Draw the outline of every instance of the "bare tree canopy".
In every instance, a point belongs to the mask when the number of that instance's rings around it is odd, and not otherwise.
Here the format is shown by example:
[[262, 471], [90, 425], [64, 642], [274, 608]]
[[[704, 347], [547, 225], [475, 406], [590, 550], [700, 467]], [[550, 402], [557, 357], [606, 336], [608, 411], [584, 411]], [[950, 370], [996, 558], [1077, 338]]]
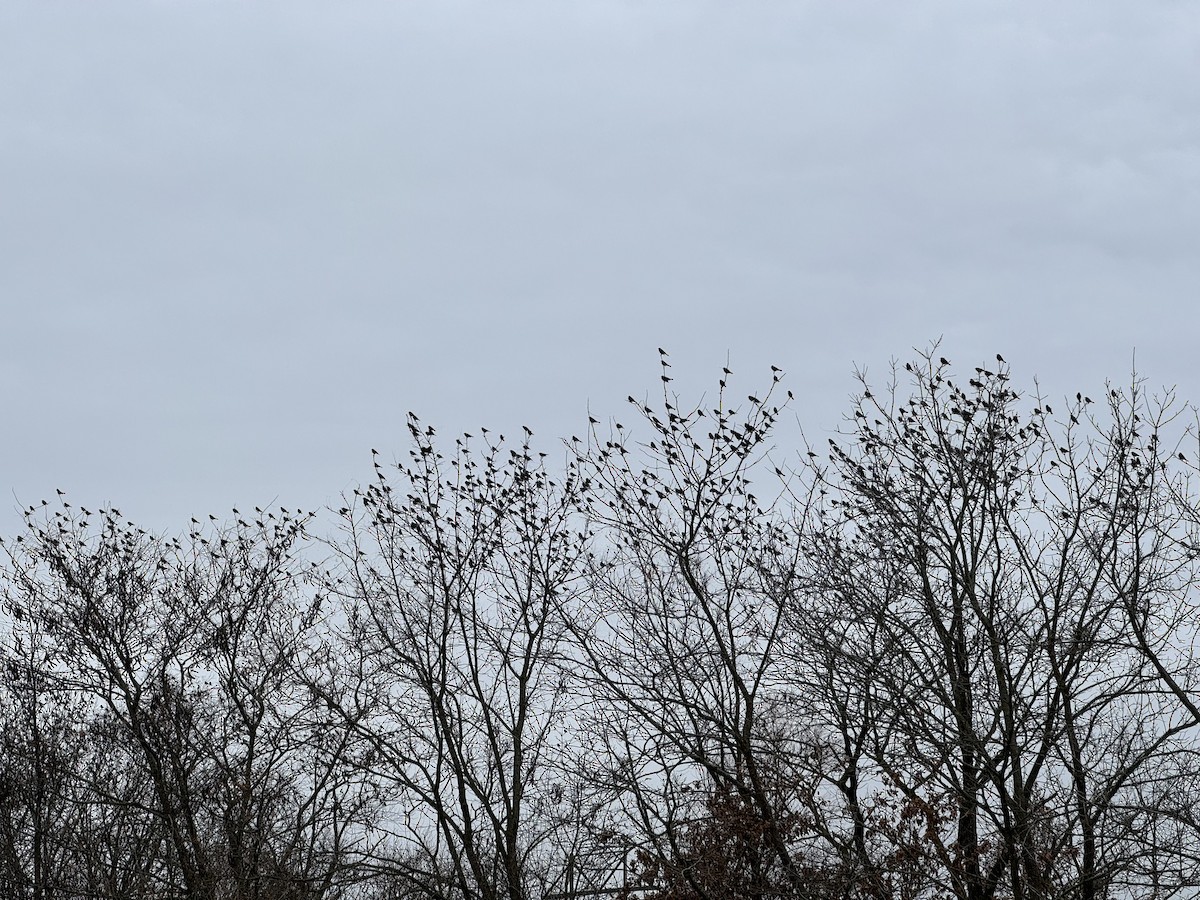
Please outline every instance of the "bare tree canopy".
[[688, 402], [675, 395], [667, 353], [656, 401], [630, 399], [629, 418], [591, 419], [587, 432], [541, 450], [527, 428], [512, 439], [484, 430], [447, 440], [410, 415], [411, 447], [394, 463], [374, 451], [374, 473], [317, 529], [321, 516], [275, 507], [196, 521], [177, 539], [144, 532], [113, 508], [89, 512], [62, 498], [26, 509], [24, 532], [5, 539], [0, 585], [5, 625], [0, 683], [0, 894], [19, 900], [79, 898], [514, 900], [796, 898], [1087, 900], [1200, 896], [1200, 668], [1195, 653], [1200, 543], [1195, 412], [1136, 379], [1058, 398], [1015, 383], [1003, 358], [958, 368], [935, 347], [873, 382], [864, 372], [843, 427], [826, 445], [779, 448], [775, 428], [796, 401], [773, 366], [758, 391], [739, 390], [726, 368], [711, 396]]

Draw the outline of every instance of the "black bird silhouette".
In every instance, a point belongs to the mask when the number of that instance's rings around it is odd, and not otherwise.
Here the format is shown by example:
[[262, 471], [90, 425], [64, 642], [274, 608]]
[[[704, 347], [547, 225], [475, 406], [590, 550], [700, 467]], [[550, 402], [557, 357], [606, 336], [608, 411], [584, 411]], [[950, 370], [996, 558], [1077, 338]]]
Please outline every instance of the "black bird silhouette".
[[940, 357], [940, 364], [944, 366], [950, 365], [950, 361], [944, 357]]

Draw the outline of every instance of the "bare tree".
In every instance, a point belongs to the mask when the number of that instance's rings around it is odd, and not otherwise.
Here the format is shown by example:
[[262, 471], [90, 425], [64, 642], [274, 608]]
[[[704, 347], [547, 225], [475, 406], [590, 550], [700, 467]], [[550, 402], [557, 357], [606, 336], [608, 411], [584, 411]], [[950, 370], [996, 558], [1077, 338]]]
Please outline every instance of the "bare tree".
[[[291, 552], [303, 533], [304, 517], [264, 511], [254, 525], [242, 520], [232, 529], [192, 530], [186, 541], [159, 539], [121, 520], [115, 509], [94, 515], [65, 503], [50, 515], [30, 509], [26, 533], [11, 543], [6, 577], [10, 605], [35, 621], [48, 642], [43, 678], [52, 681], [58, 697], [77, 704], [93, 723], [92, 766], [75, 774], [95, 779], [74, 791], [96, 827], [148, 817], [163, 837], [154, 866], [145, 867], [154, 896], [266, 898], [329, 896], [338, 877], [347, 822], [365, 798], [344, 762], [349, 736], [332, 744], [306, 739], [322, 720], [296, 672], [320, 622], [319, 601], [302, 591]], [[119, 896], [130, 887], [126, 874], [101, 877], [102, 862], [93, 855], [108, 848], [128, 857], [109, 864], [128, 868], [132, 850], [93, 833], [76, 836], [77, 849], [91, 851], [89, 892]]]
[[[769, 435], [782, 409], [773, 398], [780, 375], [777, 369], [768, 392], [733, 402], [723, 376], [712, 408], [683, 407], [669, 388], [669, 363], [663, 354], [663, 402], [657, 408], [629, 399], [649, 435], [636, 443], [632, 431], [617, 421], [607, 437], [594, 429], [590, 445], [578, 452], [588, 482], [587, 507], [608, 549], [591, 570], [589, 618], [574, 620], [577, 651], [584, 661], [605, 776], [644, 876], [664, 877], [704, 898], [780, 891], [797, 897], [816, 894], [812, 868], [823, 854], [798, 844], [803, 796], [814, 788], [794, 762], [809, 749], [805, 724], [791, 715], [783, 644], [787, 605], [797, 588], [796, 547], [786, 509], [775, 505], [786, 498], [782, 473], [766, 461]], [[742, 842], [739, 859], [746, 878], [730, 873], [723, 888], [697, 852], [728, 831], [730, 821], [755, 839]]]
[[553, 481], [528, 436], [511, 448], [501, 438], [474, 452], [469, 435], [459, 438], [449, 459], [438, 450], [433, 431], [410, 417], [413, 445], [407, 460], [391, 470], [376, 462], [376, 477], [342, 510], [346, 534], [333, 545], [340, 562], [331, 576], [330, 589], [343, 597], [346, 623], [341, 642], [314, 683], [331, 710], [371, 748], [363, 766], [392, 799], [391, 816], [380, 821], [372, 863], [394, 883], [431, 897], [524, 900], [560, 889], [567, 872], [560, 845], [564, 793], [571, 789], [563, 762], [571, 699], [561, 666], [562, 614], [580, 588], [580, 564], [588, 538], [576, 519], [577, 477], [570, 471], [563, 482]]
[[[1190, 660], [1172, 652], [1191, 613], [1196, 558], [1180, 482], [1172, 476], [1163, 434], [1170, 410], [1150, 405], [1142, 392], [1110, 392], [1107, 418], [1092, 415], [1092, 401], [1080, 394], [1057, 421], [1048, 402], [1034, 397], [1026, 412], [1002, 361], [958, 386], [946, 361], [927, 356], [908, 368], [912, 394], [904, 396], [896, 385], [879, 397], [865, 380], [845, 443], [831, 442], [831, 468], [819, 473], [831, 500], [817, 520], [806, 557], [818, 573], [820, 603], [810, 591], [802, 601], [814, 613], [797, 616], [829, 677], [812, 680], [812, 708], [841, 737], [856, 780], [894, 788], [929, 820], [926, 834], [943, 889], [967, 900], [1000, 896], [1096, 898], [1118, 891], [1159, 897], [1197, 888], [1196, 837], [1177, 811], [1196, 788], [1195, 711], [1187, 707], [1194, 675]], [[949, 820], [937, 812], [949, 802], [955, 812]]]
[[81, 731], [74, 722], [79, 706], [57, 696], [46, 670], [47, 651], [39, 629], [21, 606], [4, 600], [3, 606], [10, 623], [9, 639], [0, 656], [0, 788], [0, 888], [5, 897], [38, 900], [55, 896], [71, 860], [63, 836], [78, 828], [81, 809], [71, 802], [72, 783], [84, 752]]

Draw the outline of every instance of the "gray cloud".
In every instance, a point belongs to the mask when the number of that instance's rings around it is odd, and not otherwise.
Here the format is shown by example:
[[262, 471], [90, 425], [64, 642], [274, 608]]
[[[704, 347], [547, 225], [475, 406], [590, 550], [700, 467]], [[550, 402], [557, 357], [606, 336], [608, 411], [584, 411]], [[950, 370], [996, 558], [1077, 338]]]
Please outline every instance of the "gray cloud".
[[586, 411], [619, 412], [623, 396], [656, 388], [656, 345], [672, 348], [681, 391], [698, 393], [728, 354], [750, 387], [771, 362], [787, 369], [807, 429], [836, 427], [855, 362], [881, 371], [889, 358], [944, 334], [947, 353], [966, 364], [1003, 351], [1024, 382], [1035, 373], [1058, 393], [1126, 375], [1135, 346], [1144, 373], [1200, 400], [1193, 350], [1200, 323], [1200, 14], [1184, 3], [641, 3], [620, 2], [30, 4], [0, 8], [0, 289], [5, 315], [0, 375], [10, 436], [0, 451], [0, 472], [19, 498], [31, 503], [61, 484], [85, 502], [113, 501], [159, 526], [238, 502], [324, 503], [366, 471], [369, 446], [401, 449], [407, 408], [448, 429], [530, 423], [547, 442], [578, 427]]

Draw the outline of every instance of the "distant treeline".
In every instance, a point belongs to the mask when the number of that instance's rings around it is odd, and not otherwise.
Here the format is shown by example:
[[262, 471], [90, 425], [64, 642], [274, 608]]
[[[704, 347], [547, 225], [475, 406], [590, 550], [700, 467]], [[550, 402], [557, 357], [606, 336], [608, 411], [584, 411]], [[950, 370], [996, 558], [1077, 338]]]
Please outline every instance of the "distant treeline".
[[591, 419], [590, 431], [539, 449], [529, 432], [442, 437], [410, 416], [411, 445], [398, 459], [376, 453], [372, 476], [326, 514], [259, 508], [193, 521], [177, 538], [145, 532], [114, 508], [85, 510], [61, 495], [27, 509], [24, 532], [6, 537], [0, 555], [0, 899], [503, 900], [805, 898], [1017, 900], [1200, 896], [1200, 663], [1196, 658], [1200, 548], [1197, 436], [1172, 400], [1152, 398], [1138, 381], [1057, 400], [1017, 391], [1000, 356], [977, 368], [954, 366], [933, 349], [873, 386], [864, 376], [840, 434], [823, 445], [777, 448], [771, 433], [793, 399], [773, 367], [757, 394], [735, 391], [728, 371], [699, 406], [675, 395], [667, 356], [652, 402], [630, 397], [629, 418]]

